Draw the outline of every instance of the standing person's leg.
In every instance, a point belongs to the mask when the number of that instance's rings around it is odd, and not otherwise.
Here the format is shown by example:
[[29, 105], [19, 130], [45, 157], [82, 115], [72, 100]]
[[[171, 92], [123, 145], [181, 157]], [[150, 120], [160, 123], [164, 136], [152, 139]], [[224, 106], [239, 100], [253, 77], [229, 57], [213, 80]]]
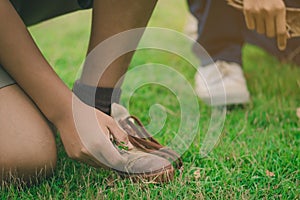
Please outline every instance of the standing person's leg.
[[[116, 34], [136, 28], [145, 27], [147, 24], [156, 4], [157, 0], [131, 0], [127, 1], [109, 0], [104, 0], [100, 1], [94, 1], [93, 10], [92, 28], [88, 53], [95, 48], [98, 44]], [[110, 114], [111, 101], [113, 89], [120, 92], [120, 86], [116, 86], [116, 84], [126, 72], [132, 58], [133, 52], [130, 52], [116, 59], [105, 71], [100, 79], [96, 93], [96, 98], [95, 107], [108, 114]], [[75, 83], [73, 91], [79, 96], [79, 98], [88, 104], [93, 104], [88, 100], [90, 96], [94, 96], [93, 92], [95, 87], [94, 83], [90, 81], [97, 69], [91, 69], [87, 66], [85, 66], [80, 80]], [[128, 45], [128, 41], [135, 43], [132, 45], [137, 45], [142, 34], [140, 34], [134, 41], [129, 39], [122, 41], [118, 44], [119, 48]], [[99, 63], [101, 63], [101, 56], [99, 56]], [[118, 96], [117, 98], [112, 101], [118, 101]]]
[[[155, 7], [157, 0], [129, 0], [125, 1], [109, 0], [95, 1], [93, 7], [93, 15], [92, 28], [88, 53], [91, 52], [88, 56], [88, 60], [85, 64], [81, 77], [75, 84], [73, 90], [76, 95], [90, 106], [94, 106], [98, 109], [112, 116], [129, 135], [134, 135], [140, 137], [145, 134], [140, 127], [139, 120], [130, 118], [129, 113], [126, 109], [120, 105], [111, 103], [118, 103], [120, 95], [120, 83], [122, 83], [124, 75], [127, 70], [134, 52], [134, 50], [137, 46]], [[99, 52], [96, 46], [102, 42], [116, 35], [123, 37], [106, 46], [109, 55], [113, 55], [120, 50], [124, 50], [130, 47], [133, 51], [120, 56], [106, 67], [102, 62], [106, 62], [106, 52]], [[146, 148], [137, 152], [141, 153], [143, 151], [150, 152], [145, 149], [150, 148], [157, 148], [160, 144], [149, 143], [147, 139], [136, 140], [130, 139], [137, 147], [145, 146]], [[181, 167], [181, 162], [178, 155], [174, 152], [165, 154], [164, 158], [168, 157], [176, 163], [176, 167]], [[131, 33], [132, 28], [136, 30], [132, 35], [120, 34], [126, 31]], [[99, 72], [104, 74], [99, 76]], [[92, 65], [89, 64], [92, 59]], [[89, 57], [92, 53], [93, 57]]]
[[[242, 63], [241, 57], [242, 51], [242, 47], [244, 43], [243, 32], [242, 28], [243, 18], [242, 14], [227, 5], [226, 1], [212, 0], [188, 0], [191, 11], [198, 20], [198, 37], [197, 42], [200, 43], [216, 63], [217, 71], [215, 65], [206, 60], [202, 59], [201, 52], [197, 52], [195, 47], [194, 51], [201, 61], [201, 66], [195, 76], [196, 84], [196, 91], [199, 97], [207, 103], [213, 105], [236, 104], [245, 103], [249, 101], [249, 94], [241, 67]], [[225, 87], [226, 102], [224, 102], [224, 89]], [[218, 79], [220, 73], [221, 73], [222, 79]]]
[[[201, 44], [213, 59], [214, 61], [219, 60], [223, 60], [229, 62], [233, 62], [237, 63], [242, 64], [241, 59], [241, 50], [244, 43], [243, 32], [241, 27], [242, 23], [242, 16], [239, 12], [227, 5], [226, 1], [206, 0], [188, 0], [189, 5], [191, 13], [198, 19], [198, 37], [197, 41]], [[198, 52], [195, 52], [196, 56]], [[202, 55], [197, 55], [200, 57]], [[203, 61], [205, 66], [205, 61]]]

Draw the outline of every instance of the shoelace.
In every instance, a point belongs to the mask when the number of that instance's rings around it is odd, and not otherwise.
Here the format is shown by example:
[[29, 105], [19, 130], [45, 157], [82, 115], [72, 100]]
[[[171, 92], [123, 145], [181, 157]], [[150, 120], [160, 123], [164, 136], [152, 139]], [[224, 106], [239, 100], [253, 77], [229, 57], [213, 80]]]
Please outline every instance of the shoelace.
[[156, 140], [147, 131], [140, 120], [137, 117], [133, 116], [128, 116], [128, 117], [124, 119], [119, 121], [120, 126], [125, 130], [128, 135], [129, 140], [136, 148], [140, 149], [145, 152], [153, 154], [164, 158], [170, 161], [173, 161], [174, 165], [174, 167], [180, 170], [184, 169], [183, 168], [183, 165], [182, 160], [178, 154], [174, 151], [169, 148], [162, 145]]
[[223, 78], [229, 75], [230, 73], [228, 66], [227, 66], [222, 63], [216, 66], [218, 67], [218, 68], [221, 73], [222, 78]]
[[[230, 75], [231, 74], [230, 72], [230, 68], [227, 66], [223, 64], [225, 63], [219, 63], [217, 64], [216, 65], [216, 69], [213, 70], [218, 71], [210, 74], [209, 77], [207, 76], [205, 81], [207, 81], [207, 84], [211, 84], [218, 83], [226, 77]], [[217, 73], [219, 75], [214, 75]], [[210, 85], [207, 86], [210, 87]], [[220, 76], [219, 74], [220, 72]]]

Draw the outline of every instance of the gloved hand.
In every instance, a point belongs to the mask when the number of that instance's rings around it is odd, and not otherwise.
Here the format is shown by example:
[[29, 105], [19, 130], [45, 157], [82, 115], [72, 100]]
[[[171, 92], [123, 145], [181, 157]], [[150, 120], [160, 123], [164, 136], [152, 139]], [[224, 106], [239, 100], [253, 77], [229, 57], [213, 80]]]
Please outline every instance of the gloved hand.
[[285, 5], [282, 0], [243, 0], [244, 9], [243, 7], [245, 19], [247, 27], [251, 30], [255, 30], [261, 34], [265, 34], [269, 37], [277, 37], [277, 45], [280, 50], [284, 50], [286, 47], [288, 35], [286, 28], [286, 14]]

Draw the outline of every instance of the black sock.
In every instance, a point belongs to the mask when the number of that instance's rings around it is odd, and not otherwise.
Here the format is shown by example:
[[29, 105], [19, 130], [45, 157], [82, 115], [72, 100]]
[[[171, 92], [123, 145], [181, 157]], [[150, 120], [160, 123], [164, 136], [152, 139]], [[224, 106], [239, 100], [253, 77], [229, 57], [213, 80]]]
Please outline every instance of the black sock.
[[[82, 101], [88, 105], [92, 106], [109, 115], [111, 114], [111, 104], [114, 103], [119, 103], [121, 93], [121, 89], [119, 88], [105, 88], [99, 87], [95, 88], [95, 87], [82, 84], [78, 81], [77, 80], [74, 84], [73, 89], [74, 94]], [[96, 94], [95, 92], [96, 89]]]

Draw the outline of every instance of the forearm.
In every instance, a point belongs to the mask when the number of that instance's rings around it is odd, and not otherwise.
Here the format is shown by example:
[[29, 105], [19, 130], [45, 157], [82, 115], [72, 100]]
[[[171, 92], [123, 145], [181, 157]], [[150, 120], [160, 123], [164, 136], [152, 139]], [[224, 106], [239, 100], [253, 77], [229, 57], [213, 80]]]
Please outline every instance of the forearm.
[[0, 62], [9, 73], [32, 99], [48, 119], [54, 123], [62, 117], [61, 113], [67, 114], [71, 109], [72, 94], [51, 68], [38, 49], [24, 24], [8, 0], [2, 0], [0, 3]]

